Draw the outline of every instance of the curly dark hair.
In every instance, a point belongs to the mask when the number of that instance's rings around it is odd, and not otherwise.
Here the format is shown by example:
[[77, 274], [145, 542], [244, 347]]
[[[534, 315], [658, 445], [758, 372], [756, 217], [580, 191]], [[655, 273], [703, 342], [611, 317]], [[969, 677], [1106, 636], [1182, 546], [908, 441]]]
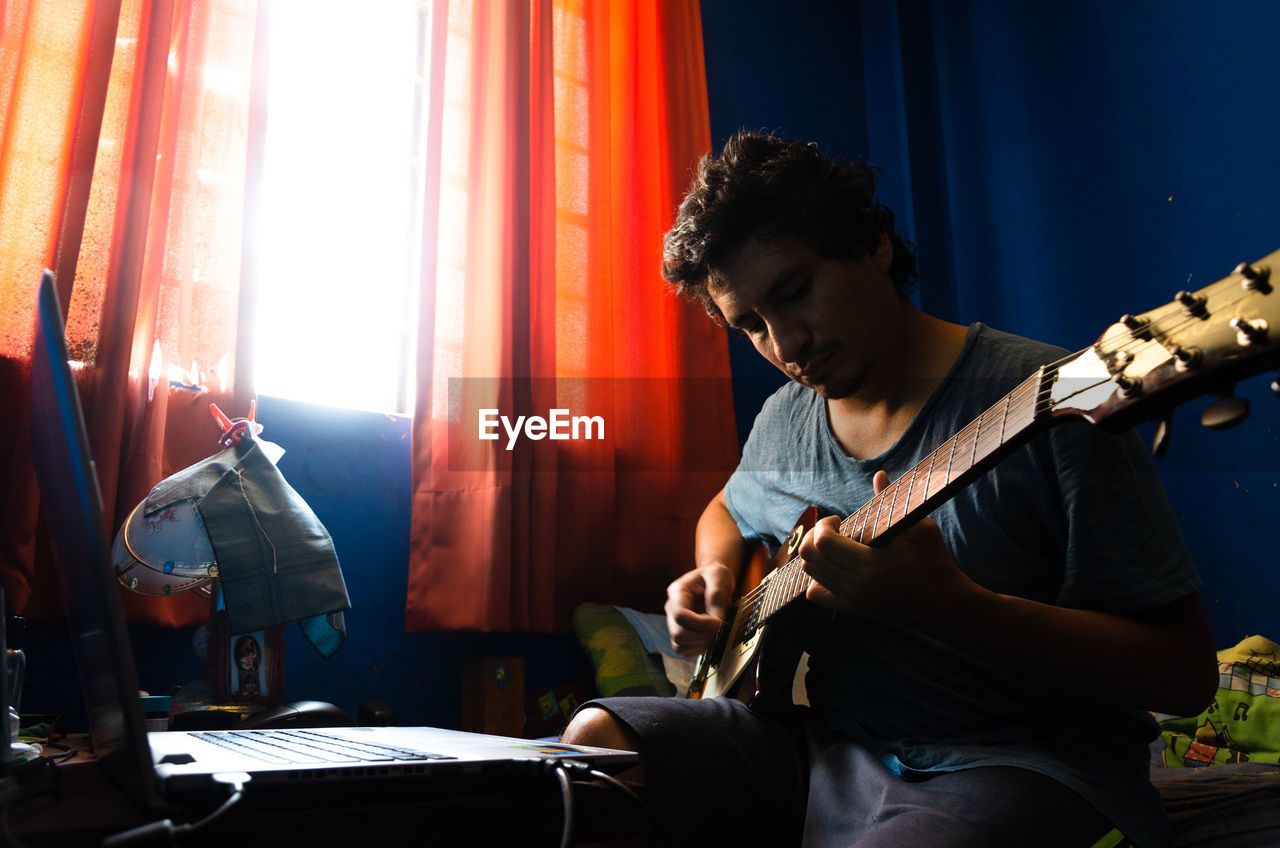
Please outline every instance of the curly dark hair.
[[901, 295], [917, 280], [914, 246], [894, 230], [894, 213], [874, 200], [880, 170], [864, 163], [843, 163], [824, 156], [815, 145], [742, 130], [729, 139], [719, 157], [703, 156], [691, 187], [680, 205], [675, 225], [664, 236], [663, 277], [682, 296], [701, 303], [711, 317], [721, 324], [724, 320], [707, 289], [712, 272], [752, 238], [799, 237], [820, 255], [827, 258], [858, 258], [875, 250], [883, 233], [889, 237], [895, 254], [888, 273]]

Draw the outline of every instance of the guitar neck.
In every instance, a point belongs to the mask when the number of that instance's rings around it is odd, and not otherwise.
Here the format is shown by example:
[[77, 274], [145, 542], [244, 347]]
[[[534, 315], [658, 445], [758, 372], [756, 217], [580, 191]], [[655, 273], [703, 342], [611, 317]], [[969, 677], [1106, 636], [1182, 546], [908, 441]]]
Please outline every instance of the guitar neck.
[[[973, 478], [995, 464], [1049, 421], [1041, 414], [1045, 380], [1043, 367], [893, 482], [840, 524], [840, 534], [864, 544], [875, 546], [885, 544], [896, 535], [949, 499]], [[757, 615], [760, 620], [766, 619], [805, 592], [809, 581], [800, 558], [796, 557], [770, 574], [760, 588]]]

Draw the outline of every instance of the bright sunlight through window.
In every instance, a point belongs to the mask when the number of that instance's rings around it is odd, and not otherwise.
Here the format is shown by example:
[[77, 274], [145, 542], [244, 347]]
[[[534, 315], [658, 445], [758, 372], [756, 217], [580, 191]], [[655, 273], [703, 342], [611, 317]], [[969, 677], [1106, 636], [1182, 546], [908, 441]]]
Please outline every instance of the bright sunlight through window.
[[411, 366], [421, 208], [422, 98], [427, 9], [413, 0], [378, 0], [375, 4], [345, 0], [286, 0], [272, 5], [268, 53], [267, 122], [256, 270], [258, 288], [254, 334], [254, 379], [259, 393], [336, 406], [402, 413], [412, 410]]

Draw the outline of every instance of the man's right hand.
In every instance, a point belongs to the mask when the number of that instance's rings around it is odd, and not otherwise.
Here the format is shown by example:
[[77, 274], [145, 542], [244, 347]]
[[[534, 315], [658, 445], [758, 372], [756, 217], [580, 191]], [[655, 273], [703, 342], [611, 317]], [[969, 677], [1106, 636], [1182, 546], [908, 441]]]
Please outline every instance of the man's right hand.
[[679, 655], [689, 658], [698, 656], [710, 647], [729, 610], [735, 582], [733, 572], [721, 563], [697, 568], [674, 580], [668, 588], [665, 611], [673, 648]]

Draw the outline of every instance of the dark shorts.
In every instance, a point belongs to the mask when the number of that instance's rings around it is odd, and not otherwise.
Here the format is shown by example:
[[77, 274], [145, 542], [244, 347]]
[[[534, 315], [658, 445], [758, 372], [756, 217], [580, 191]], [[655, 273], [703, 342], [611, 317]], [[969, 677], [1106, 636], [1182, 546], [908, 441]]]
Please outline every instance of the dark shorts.
[[1078, 794], [1046, 776], [1012, 767], [980, 767], [945, 773], [921, 781], [904, 781], [891, 774], [876, 757], [848, 738], [823, 729], [802, 709], [762, 713], [731, 699], [687, 700], [672, 698], [635, 697], [593, 701], [631, 728], [640, 739], [648, 799], [664, 824], [667, 845], [718, 845], [893, 846], [997, 848], [1002, 845], [1089, 848], [1113, 826]]

